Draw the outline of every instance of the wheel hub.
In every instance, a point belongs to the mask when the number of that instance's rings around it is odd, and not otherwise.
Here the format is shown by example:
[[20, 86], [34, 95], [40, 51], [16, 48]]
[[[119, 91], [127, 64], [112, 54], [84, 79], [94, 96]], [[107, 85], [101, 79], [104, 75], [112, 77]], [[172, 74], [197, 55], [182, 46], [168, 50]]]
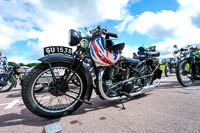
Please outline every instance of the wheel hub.
[[63, 82], [59, 80], [57, 80], [55, 84], [53, 81], [52, 81], [49, 86], [49, 92], [54, 96], [60, 96], [64, 95], [67, 91], [68, 90], [68, 86], [64, 86], [63, 88], [61, 87]]

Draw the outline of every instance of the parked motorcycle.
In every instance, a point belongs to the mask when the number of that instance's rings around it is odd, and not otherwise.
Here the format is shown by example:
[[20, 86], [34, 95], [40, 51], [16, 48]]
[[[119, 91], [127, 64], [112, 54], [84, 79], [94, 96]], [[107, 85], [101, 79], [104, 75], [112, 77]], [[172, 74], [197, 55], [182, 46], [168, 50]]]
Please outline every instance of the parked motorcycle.
[[18, 66], [15, 66], [11, 67], [8, 71], [8, 72], [3, 73], [5, 74], [0, 74], [1, 81], [0, 82], [0, 93], [5, 92], [7, 92], [11, 90], [11, 89], [16, 87], [17, 83], [17, 81], [16, 76], [17, 72], [16, 70]]
[[[44, 57], [40, 58], [41, 63], [35, 67], [29, 72], [26, 75], [22, 84], [22, 98], [24, 103], [29, 110], [36, 115], [47, 118], [56, 118], [68, 115], [78, 109], [82, 103], [93, 104], [90, 100], [93, 89], [100, 98], [106, 100], [120, 100], [143, 94], [149, 91], [160, 83], [158, 82], [154, 83], [155, 79], [160, 79], [162, 72], [159, 68], [159, 62], [157, 58], [160, 53], [155, 51], [155, 47], [145, 48], [140, 46], [138, 53], [140, 59], [133, 59], [122, 57], [121, 53], [124, 47], [124, 43], [114, 44], [111, 37], [118, 38], [117, 34], [108, 32], [106, 28], [98, 27], [89, 31], [90, 33], [83, 37], [79, 31], [73, 30], [69, 30], [69, 46], [77, 46], [76, 52], [72, 53], [72, 49], [67, 47], [55, 46], [44, 48]], [[34, 91], [40, 88], [44, 88], [39, 91]]]
[[176, 63], [175, 58], [167, 58], [165, 64], [165, 76], [167, 77], [171, 75], [172, 73], [176, 73]]
[[179, 62], [182, 58], [187, 57], [189, 53], [188, 52], [188, 48], [180, 48], [182, 49], [175, 51], [177, 52], [175, 53], [180, 55], [178, 56], [175, 58], [176, 57], [171, 58], [167, 58], [163, 60], [163, 64], [165, 64], [165, 69], [164, 73], [165, 71], [165, 76], [167, 77], [173, 74], [174, 73], [176, 73], [177, 62]]
[[200, 54], [199, 50], [200, 50], [198, 47], [190, 47], [189, 50], [189, 55], [185, 57], [179, 61], [176, 69], [176, 75], [179, 82], [182, 86], [186, 87], [191, 86], [194, 81], [196, 80], [200, 80]]

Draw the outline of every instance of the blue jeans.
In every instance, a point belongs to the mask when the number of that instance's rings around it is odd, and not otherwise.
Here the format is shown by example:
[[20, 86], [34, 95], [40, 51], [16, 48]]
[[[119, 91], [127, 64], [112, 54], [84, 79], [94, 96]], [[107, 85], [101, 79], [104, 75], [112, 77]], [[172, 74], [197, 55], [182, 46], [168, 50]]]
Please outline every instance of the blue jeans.
[[3, 77], [0, 77], [0, 82], [3, 81]]

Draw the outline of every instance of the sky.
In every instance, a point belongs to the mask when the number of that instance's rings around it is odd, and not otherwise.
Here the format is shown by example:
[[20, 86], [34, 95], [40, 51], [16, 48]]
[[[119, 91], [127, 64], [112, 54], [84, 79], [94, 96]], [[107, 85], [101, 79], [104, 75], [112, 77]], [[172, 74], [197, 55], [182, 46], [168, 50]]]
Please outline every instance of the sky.
[[155, 45], [157, 50], [161, 52], [161, 58], [172, 56], [173, 46], [175, 43], [180, 48], [190, 44], [200, 44], [200, 0], [0, 0], [0, 49], [8, 59], [8, 61], [27, 63], [36, 62], [38, 58], [43, 57], [43, 47], [48, 46], [53, 46], [57, 45], [64, 46], [68, 46], [68, 33], [69, 29], [74, 29], [82, 31], [84, 27], [93, 28], [99, 25], [103, 27], [107, 26], [109, 31], [119, 34], [119, 39], [114, 42], [125, 42], [126, 45], [123, 51], [123, 55], [127, 57], [132, 57], [132, 53], [137, 51], [138, 46], [148, 46]]

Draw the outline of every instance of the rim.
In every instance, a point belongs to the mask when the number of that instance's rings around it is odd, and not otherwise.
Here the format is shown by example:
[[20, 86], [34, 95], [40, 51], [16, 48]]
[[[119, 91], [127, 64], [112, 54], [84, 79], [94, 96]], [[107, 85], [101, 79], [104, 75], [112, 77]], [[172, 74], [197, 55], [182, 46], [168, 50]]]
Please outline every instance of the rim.
[[[34, 103], [42, 110], [48, 112], [54, 112], [52, 113], [58, 112], [62, 112], [67, 110], [73, 107], [73, 106], [79, 101], [71, 97], [67, 96], [68, 95], [72, 96], [78, 99], [79, 99], [82, 93], [83, 88], [83, 84], [81, 79], [80, 77], [76, 72], [73, 77], [69, 82], [67, 91], [62, 93], [63, 94], [56, 94], [61, 92], [56, 90], [52, 85], [53, 78], [52, 78], [51, 74], [50, 69], [47, 69], [39, 74], [35, 79], [32, 85], [31, 91], [31, 95]], [[58, 79], [62, 76], [64, 75], [65, 71], [69, 71], [67, 67], [52, 67], [52, 71], [53, 70], [56, 77], [56, 79]], [[34, 90], [38, 90], [42, 87], [44, 88], [40, 91], [38, 92]], [[72, 75], [71, 73], [70, 76]]]
[[167, 75], [171, 75], [171, 74], [168, 64], [166, 67], [166, 71]]
[[7, 85], [5, 86], [0, 86], [0, 91], [5, 91], [9, 89], [12, 85], [12, 82], [9, 80], [11, 80], [10, 78], [7, 82]]
[[191, 73], [190, 66], [187, 60], [183, 61], [180, 63], [179, 69], [180, 77], [183, 83], [186, 84], [191, 84], [191, 77], [192, 77]]

